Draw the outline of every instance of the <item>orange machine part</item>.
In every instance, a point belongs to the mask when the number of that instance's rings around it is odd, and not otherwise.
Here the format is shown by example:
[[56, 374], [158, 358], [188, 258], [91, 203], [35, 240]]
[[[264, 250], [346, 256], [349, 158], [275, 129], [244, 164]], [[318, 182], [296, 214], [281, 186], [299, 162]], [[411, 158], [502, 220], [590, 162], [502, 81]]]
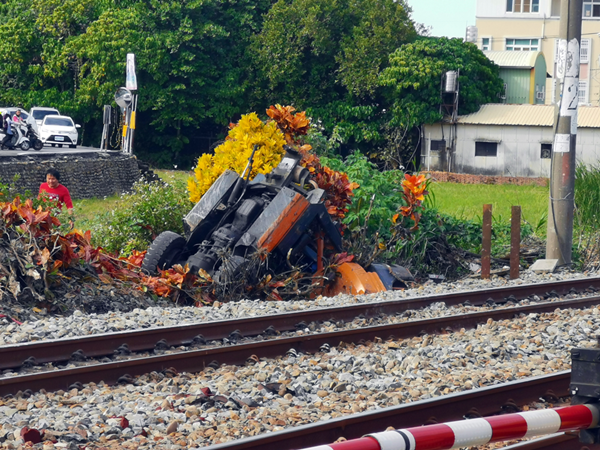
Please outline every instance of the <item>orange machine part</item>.
[[367, 272], [359, 265], [355, 263], [344, 263], [338, 268], [336, 280], [326, 289], [326, 296], [334, 296], [341, 293], [359, 295], [387, 291], [376, 272]]
[[294, 198], [286, 208], [282, 212], [280, 216], [273, 222], [262, 236], [257, 240], [257, 248], [263, 248], [268, 252], [272, 252], [304, 213], [310, 204], [304, 197], [297, 193]]

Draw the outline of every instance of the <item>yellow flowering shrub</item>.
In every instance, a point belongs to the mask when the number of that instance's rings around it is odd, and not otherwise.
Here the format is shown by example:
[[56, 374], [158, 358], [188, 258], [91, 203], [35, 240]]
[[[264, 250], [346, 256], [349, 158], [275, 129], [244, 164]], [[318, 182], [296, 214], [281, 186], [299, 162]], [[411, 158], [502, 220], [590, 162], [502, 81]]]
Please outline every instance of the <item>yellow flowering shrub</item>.
[[254, 160], [250, 179], [254, 178], [258, 173], [266, 174], [279, 164], [285, 152], [283, 147], [286, 142], [283, 134], [279, 129], [276, 122], [263, 123], [255, 112], [242, 116], [237, 125], [231, 128], [225, 141], [215, 149], [214, 155], [204, 154], [199, 157], [197, 165], [194, 171], [194, 177], [188, 178], [189, 199], [195, 204], [225, 170], [230, 169], [241, 175], [247, 163], [255, 144], [259, 146], [254, 156]]

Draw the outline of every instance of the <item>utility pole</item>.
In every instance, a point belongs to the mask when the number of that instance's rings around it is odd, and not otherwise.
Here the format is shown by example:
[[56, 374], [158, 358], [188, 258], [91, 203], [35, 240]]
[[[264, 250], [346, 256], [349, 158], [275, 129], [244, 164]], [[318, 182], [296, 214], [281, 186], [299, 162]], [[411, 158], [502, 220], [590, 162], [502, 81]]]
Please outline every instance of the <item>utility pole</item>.
[[558, 265], [567, 265], [571, 263], [571, 255], [573, 237], [574, 189], [576, 158], [576, 145], [580, 59], [581, 26], [582, 22], [582, 0], [561, 0], [559, 42], [557, 56], [557, 72], [559, 95], [558, 115], [555, 120], [555, 132], [551, 163], [550, 193], [548, 219], [547, 236], [546, 259], [558, 259]]

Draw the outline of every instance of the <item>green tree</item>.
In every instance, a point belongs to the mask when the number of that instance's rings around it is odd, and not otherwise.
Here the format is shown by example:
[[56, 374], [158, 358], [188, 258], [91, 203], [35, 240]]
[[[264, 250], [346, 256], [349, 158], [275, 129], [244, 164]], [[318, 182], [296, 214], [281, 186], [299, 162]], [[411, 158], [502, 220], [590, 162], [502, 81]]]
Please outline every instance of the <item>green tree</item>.
[[388, 96], [392, 99], [392, 125], [404, 128], [410, 128], [442, 119], [439, 108], [441, 102], [440, 93], [440, 85], [443, 73], [451, 70], [460, 71], [459, 81], [460, 89], [458, 110], [460, 114], [467, 114], [477, 111], [482, 103], [496, 103], [504, 85], [499, 75], [499, 67], [491, 61], [473, 44], [464, 42], [460, 39], [436, 38], [425, 37], [401, 47], [391, 54], [389, 66], [381, 73], [380, 84], [386, 88]]
[[250, 58], [247, 51], [250, 38], [260, 31], [264, 15], [272, 4], [271, 0], [122, 0], [32, 0], [31, 7], [25, 8], [14, 0], [0, 5], [0, 52], [0, 80], [4, 81], [0, 99], [4, 104], [21, 104], [26, 108], [35, 105], [55, 106], [89, 125], [100, 120], [103, 104], [112, 104], [115, 90], [124, 84], [126, 53], [136, 53], [138, 82], [140, 89], [137, 142], [139, 148], [159, 149], [163, 161], [176, 162], [179, 154], [196, 130], [204, 125], [225, 127], [236, 113], [247, 112]]
[[24, 8], [20, 2], [8, 1], [0, 10], [0, 78], [3, 82], [4, 89], [0, 92], [0, 100], [6, 104], [20, 104], [27, 108], [34, 105], [59, 106], [64, 113], [78, 115], [82, 112], [75, 98], [80, 62], [75, 55], [65, 53], [65, 49], [73, 39], [85, 32], [107, 6], [108, 1], [84, 0], [34, 0]]
[[242, 0], [238, 1], [200, 0], [186, 0], [175, 2], [168, 0], [147, 0], [132, 3], [124, 8], [111, 10], [104, 14], [70, 45], [70, 51], [83, 61], [80, 77], [80, 98], [98, 109], [110, 100], [115, 91], [124, 81], [126, 53], [135, 53], [140, 89], [139, 110], [142, 114], [140, 139], [151, 136], [145, 143], [169, 149], [161, 155], [164, 162], [177, 161], [177, 156], [188, 142], [190, 135], [204, 122], [227, 125], [233, 115], [245, 111], [247, 102], [247, 48], [250, 37], [259, 31], [262, 16], [268, 9], [270, 1]]
[[333, 147], [345, 144], [375, 143], [381, 140], [380, 119], [385, 102], [380, 93], [378, 78], [381, 70], [387, 66], [389, 54], [401, 45], [414, 40], [417, 36], [414, 23], [410, 18], [410, 9], [404, 1], [384, 0], [280, 0], [270, 9], [261, 32], [254, 38], [252, 53], [256, 75], [253, 102], [257, 109], [274, 102], [292, 104], [299, 109], [306, 109], [315, 120], [319, 120]]

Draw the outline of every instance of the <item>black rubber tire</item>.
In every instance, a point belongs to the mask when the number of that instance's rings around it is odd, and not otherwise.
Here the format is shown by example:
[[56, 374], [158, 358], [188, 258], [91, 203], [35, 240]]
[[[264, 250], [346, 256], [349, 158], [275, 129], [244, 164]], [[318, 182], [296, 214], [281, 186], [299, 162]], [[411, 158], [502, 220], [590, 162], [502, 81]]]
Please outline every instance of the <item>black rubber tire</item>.
[[169, 231], [165, 231], [158, 236], [152, 243], [147, 252], [142, 263], [142, 269], [149, 274], [154, 275], [158, 273], [157, 268], [163, 269], [168, 268], [175, 264], [184, 252], [186, 243], [186, 239], [176, 233]]
[[44, 143], [40, 140], [39, 139], [35, 141], [33, 146], [34, 150], [38, 151], [42, 149], [44, 147]]
[[61, 148], [63, 147], [63, 144], [57, 144], [58, 147]]
[[75, 148], [78, 146], [76, 145], [71, 144], [70, 146], [69, 144], [69, 148]]
[[52, 143], [51, 146], [54, 147], [55, 147], [56, 144]]
[[24, 141], [20, 144], [20, 148], [24, 151], [26, 151], [30, 149], [30, 145], [29, 141]]

